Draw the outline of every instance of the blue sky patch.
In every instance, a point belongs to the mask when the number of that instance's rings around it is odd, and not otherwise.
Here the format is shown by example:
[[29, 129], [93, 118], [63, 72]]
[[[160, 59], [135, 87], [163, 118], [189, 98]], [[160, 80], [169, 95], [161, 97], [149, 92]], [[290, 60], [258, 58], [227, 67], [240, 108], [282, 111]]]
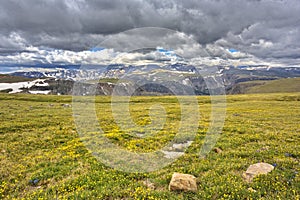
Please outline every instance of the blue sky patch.
[[94, 47], [92, 48], [88, 51], [95, 52], [96, 52], [104, 50], [106, 48], [100, 47]]
[[240, 51], [237, 50], [232, 48], [227, 50], [231, 53], [236, 53]]

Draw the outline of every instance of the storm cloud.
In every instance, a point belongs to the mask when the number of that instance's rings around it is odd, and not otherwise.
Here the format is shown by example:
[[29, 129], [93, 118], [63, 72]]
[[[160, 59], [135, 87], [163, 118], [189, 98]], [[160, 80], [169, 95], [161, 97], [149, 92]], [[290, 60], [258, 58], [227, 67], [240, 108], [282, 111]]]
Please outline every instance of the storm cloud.
[[51, 0], [44, 1], [39, 0], [7, 0], [0, 3], [0, 46], [1, 60], [10, 55], [16, 55], [34, 48], [43, 49], [58, 49], [75, 52], [85, 51], [97, 45], [111, 36], [130, 29], [145, 27], [161, 27], [181, 32], [192, 38], [213, 57], [220, 57], [229, 49], [236, 49], [239, 53], [232, 54], [227, 52], [227, 58], [234, 59], [253, 58], [274, 63], [299, 65], [300, 53], [300, 4], [298, 0], [189, 0], [172, 0], [168, 1], [154, 0]]

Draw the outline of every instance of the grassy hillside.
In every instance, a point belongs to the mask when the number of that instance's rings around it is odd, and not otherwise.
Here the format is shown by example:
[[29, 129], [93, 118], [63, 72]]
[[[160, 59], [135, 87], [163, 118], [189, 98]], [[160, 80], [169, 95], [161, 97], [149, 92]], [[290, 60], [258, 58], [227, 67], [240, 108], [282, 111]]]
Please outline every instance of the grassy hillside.
[[[0, 94], [0, 199], [149, 199], [300, 199], [300, 178], [299, 174], [300, 168], [300, 126], [299, 122], [300, 112], [300, 93], [286, 94], [274, 94], [235, 95], [227, 97], [227, 114], [223, 132], [216, 145], [224, 150], [220, 155], [212, 151], [204, 158], [199, 158], [198, 152], [201, 147], [210, 122], [210, 104], [209, 97], [198, 97], [201, 116], [199, 129], [194, 142], [183, 156], [172, 164], [158, 171], [149, 173], [127, 173], [115, 170], [99, 162], [86, 148], [78, 136], [72, 115], [71, 97], [67, 96], [11, 95]], [[180, 120], [180, 107], [175, 97], [131, 97], [130, 109], [133, 120], [140, 125], [146, 125], [150, 123], [149, 108], [158, 102], [166, 109], [167, 116], [166, 124], [159, 133], [145, 140], [127, 135], [127, 131], [140, 132], [140, 128], [133, 130], [121, 130], [114, 121], [109, 97], [96, 97], [96, 109], [101, 127], [104, 131], [107, 138], [128, 150], [139, 152], [148, 152], [158, 149], [174, 136]], [[170, 192], [167, 187], [173, 172], [190, 173], [197, 177], [198, 185], [198, 193], [182, 193]], [[267, 162], [276, 166], [270, 174], [257, 177], [252, 183], [247, 183], [243, 180], [242, 175], [249, 165], [262, 161]], [[146, 187], [145, 182], [154, 183], [155, 189]]]
[[0, 74], [0, 83], [9, 83], [22, 82], [31, 81], [35, 79], [22, 77], [16, 76], [12, 76], [4, 74]]
[[290, 92], [300, 92], [300, 78], [290, 78], [288, 79], [282, 79], [270, 81], [268, 81], [261, 85], [257, 85], [253, 87], [249, 88], [250, 89], [245, 92], [250, 93], [271, 93]]
[[242, 82], [237, 84], [227, 92], [230, 94], [237, 94], [266, 93], [274, 93], [295, 92], [300, 92], [300, 78], [288, 78], [286, 79], [282, 79], [266, 81], [252, 81]]

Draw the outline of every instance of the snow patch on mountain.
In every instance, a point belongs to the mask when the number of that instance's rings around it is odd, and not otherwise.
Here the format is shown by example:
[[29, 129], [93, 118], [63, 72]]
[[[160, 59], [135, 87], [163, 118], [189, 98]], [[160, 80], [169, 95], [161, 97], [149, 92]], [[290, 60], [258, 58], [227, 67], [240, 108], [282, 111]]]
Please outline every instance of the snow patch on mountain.
[[[0, 91], [3, 90], [9, 90], [7, 89], [13, 90], [9, 92], [10, 94], [22, 92], [24, 87], [25, 88], [28, 89], [34, 86], [48, 86], [48, 82], [47, 84], [44, 79], [37, 79], [33, 81], [24, 82], [10, 83], [0, 83]], [[49, 93], [48, 91], [47, 95]], [[35, 92], [37, 92], [36, 90]], [[45, 92], [44, 90], [43, 92]], [[33, 91], [32, 93], [34, 93]]]
[[50, 90], [42, 91], [31, 91], [30, 89], [29, 93], [32, 94], [45, 94], [45, 95], [50, 93], [51, 91]]

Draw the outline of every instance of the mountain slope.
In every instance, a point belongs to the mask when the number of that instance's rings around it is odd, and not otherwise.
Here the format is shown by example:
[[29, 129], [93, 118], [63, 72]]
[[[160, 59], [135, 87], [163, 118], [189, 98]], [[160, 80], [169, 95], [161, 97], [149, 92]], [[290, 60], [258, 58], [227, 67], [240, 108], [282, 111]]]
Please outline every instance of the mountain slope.
[[286, 79], [280, 79], [271, 81], [267, 81], [261, 84], [256, 85], [247, 89], [246, 92], [247, 93], [275, 93], [294, 92], [300, 92], [300, 78], [288, 78]]
[[36, 78], [30, 78], [22, 76], [15, 76], [4, 74], [0, 74], [0, 83], [15, 83], [20, 82], [31, 81], [35, 79]]

